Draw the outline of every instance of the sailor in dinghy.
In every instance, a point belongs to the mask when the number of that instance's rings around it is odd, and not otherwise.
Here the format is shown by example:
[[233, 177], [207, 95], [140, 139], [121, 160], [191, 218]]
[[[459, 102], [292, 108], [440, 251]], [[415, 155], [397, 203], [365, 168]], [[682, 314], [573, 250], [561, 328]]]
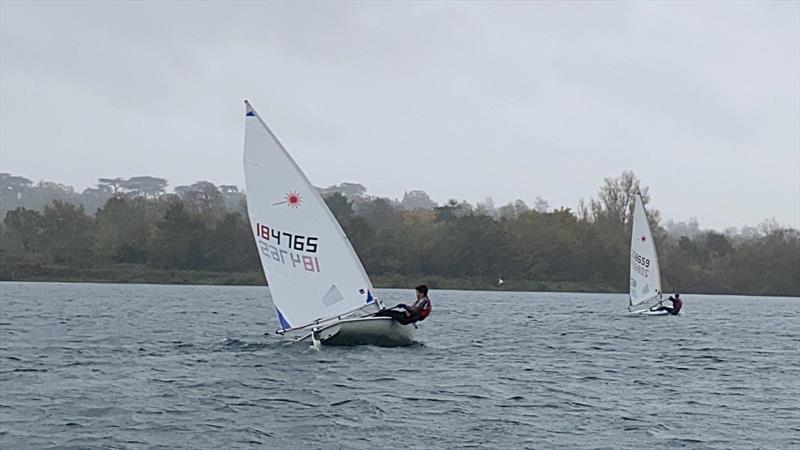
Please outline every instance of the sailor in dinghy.
[[[428, 290], [427, 286], [423, 284], [416, 287], [416, 301], [410, 306], [403, 304], [399, 304], [393, 308], [381, 310], [373, 316], [377, 317], [390, 317], [403, 325], [413, 324], [426, 318], [430, 313], [432, 309], [431, 301], [428, 297]], [[402, 307], [403, 311], [395, 310]]]
[[628, 310], [630, 315], [669, 315], [672, 308], [663, 306], [660, 269], [655, 245], [641, 196], [638, 192], [634, 200], [634, 206], [630, 253], [630, 270], [629, 303]]
[[653, 307], [650, 311], [656, 312], [661, 311], [665, 311], [671, 315], [678, 315], [683, 306], [683, 302], [681, 298], [679, 293], [675, 293], [674, 296], [669, 296], [668, 301], [672, 302], [672, 307], [661, 305], [657, 308]]

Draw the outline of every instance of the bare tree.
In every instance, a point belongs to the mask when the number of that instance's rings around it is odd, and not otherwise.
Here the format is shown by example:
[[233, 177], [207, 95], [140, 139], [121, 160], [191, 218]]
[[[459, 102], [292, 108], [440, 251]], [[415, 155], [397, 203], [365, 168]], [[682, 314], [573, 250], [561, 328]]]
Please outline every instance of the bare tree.
[[590, 221], [592, 218], [589, 212], [589, 208], [585, 201], [583, 197], [580, 197], [578, 204], [576, 214], [579, 220], [584, 221]]
[[548, 201], [539, 196], [536, 196], [534, 202], [533, 206], [533, 210], [539, 213], [546, 213], [549, 211], [550, 205]]
[[[601, 216], [609, 217], [621, 224], [629, 224], [633, 214], [635, 193], [640, 193], [644, 205], [648, 204], [650, 199], [648, 191], [649, 187], [640, 187], [640, 181], [632, 171], [623, 171], [619, 177], [613, 178], [605, 178], [604, 183], [598, 192], [598, 200], [591, 199], [591, 207], [594, 218], [597, 219]], [[653, 211], [648, 214], [652, 217], [656, 217], [657, 211]]]
[[477, 202], [475, 209], [476, 214], [481, 215], [486, 215], [492, 217], [496, 217], [497, 211], [492, 197], [486, 197], [484, 202]]

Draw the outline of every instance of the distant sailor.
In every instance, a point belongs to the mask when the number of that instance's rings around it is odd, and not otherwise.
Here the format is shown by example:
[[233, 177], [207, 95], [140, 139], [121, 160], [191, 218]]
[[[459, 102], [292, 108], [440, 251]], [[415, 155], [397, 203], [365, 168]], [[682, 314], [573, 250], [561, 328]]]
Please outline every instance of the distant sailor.
[[[375, 316], [390, 317], [402, 324], [406, 325], [423, 320], [429, 315], [432, 309], [430, 300], [427, 295], [428, 291], [427, 286], [423, 284], [416, 287], [416, 301], [410, 306], [403, 304], [399, 304], [393, 308], [383, 310], [375, 314]], [[396, 308], [402, 308], [404, 311], [397, 311]]]
[[680, 298], [680, 294], [677, 293], [673, 296], [675, 297], [671, 296], [667, 299], [672, 302], [672, 307], [665, 306], [661, 306], [653, 311], [667, 311], [671, 315], [678, 315], [682, 307], [683, 303]]

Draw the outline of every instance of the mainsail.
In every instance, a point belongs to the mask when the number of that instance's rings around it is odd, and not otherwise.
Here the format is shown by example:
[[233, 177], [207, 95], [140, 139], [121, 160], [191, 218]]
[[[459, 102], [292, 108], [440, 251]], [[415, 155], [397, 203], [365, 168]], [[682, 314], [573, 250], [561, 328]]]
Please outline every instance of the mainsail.
[[635, 202], [631, 242], [630, 267], [630, 307], [648, 302], [654, 303], [660, 300], [662, 291], [658, 259], [655, 246], [642, 200], [639, 194], [635, 194]]
[[286, 329], [302, 327], [319, 320], [334, 318], [364, 308], [377, 312], [379, 304], [373, 293], [372, 285], [350, 242], [320, 195], [275, 136], [250, 105], [246, 102], [246, 116], [244, 162], [248, 212], [255, 240], [281, 328]]

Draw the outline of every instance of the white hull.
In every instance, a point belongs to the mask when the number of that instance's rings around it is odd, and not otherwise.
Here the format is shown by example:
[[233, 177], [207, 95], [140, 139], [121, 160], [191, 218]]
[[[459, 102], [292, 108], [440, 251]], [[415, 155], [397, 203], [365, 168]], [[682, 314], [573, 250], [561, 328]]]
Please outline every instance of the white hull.
[[[314, 333], [314, 338], [323, 344], [348, 346], [357, 345], [395, 346], [406, 346], [414, 343], [415, 325], [403, 325], [388, 317], [365, 317], [367, 318], [346, 319], [315, 328]], [[312, 342], [312, 334], [310, 330], [307, 334], [299, 338], [298, 341]]]
[[669, 315], [669, 313], [668, 312], [663, 310], [659, 311], [652, 311], [648, 309], [646, 310], [634, 311], [630, 311], [629, 310], [628, 315], [633, 316], [662, 316]]
[[[655, 311], [648, 309], [642, 309], [644, 310], [633, 311], [629, 311], [628, 314], [630, 316], [664, 316], [671, 314], [667, 311], [663, 310]], [[681, 315], [680, 311], [677, 315]]]

